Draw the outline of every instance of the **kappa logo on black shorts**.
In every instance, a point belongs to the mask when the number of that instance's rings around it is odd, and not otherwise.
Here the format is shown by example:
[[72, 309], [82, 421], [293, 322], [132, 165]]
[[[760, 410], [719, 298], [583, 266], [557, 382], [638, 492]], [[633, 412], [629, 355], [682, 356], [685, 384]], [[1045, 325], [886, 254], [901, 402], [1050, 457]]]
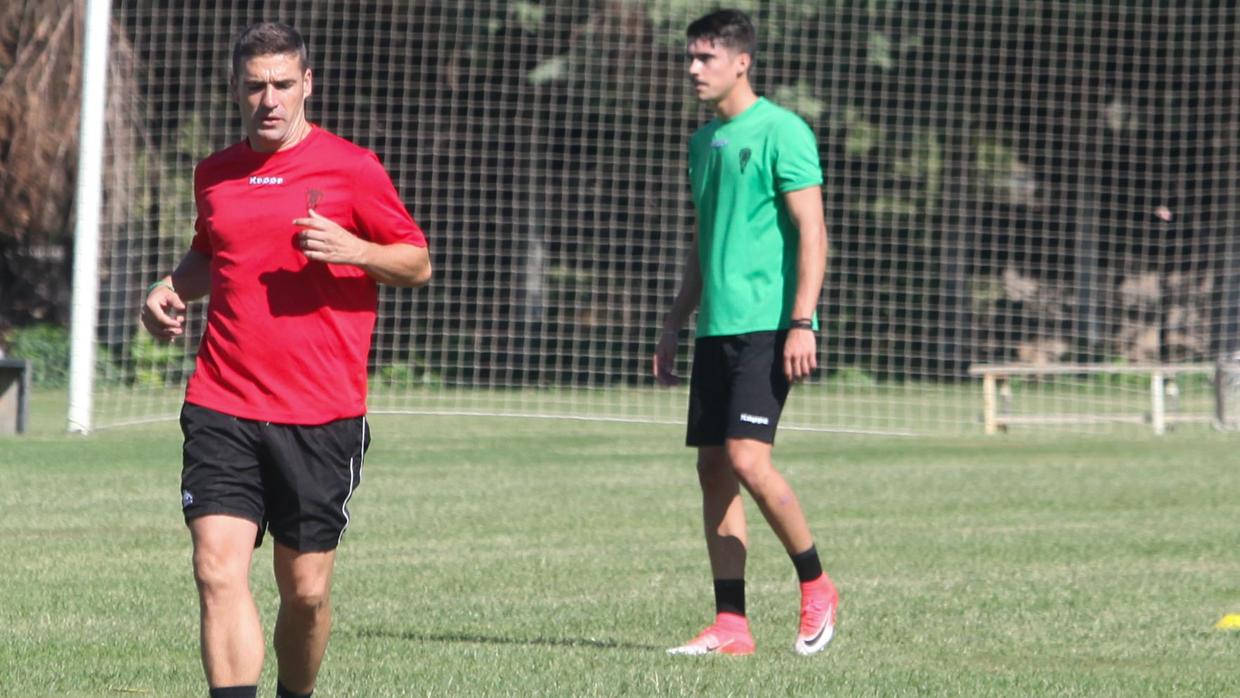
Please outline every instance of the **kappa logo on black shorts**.
[[770, 425], [770, 419], [764, 416], [754, 415], [746, 413], [741, 413], [739, 417], [739, 421], [761, 425]]
[[188, 490], [182, 490], [182, 505], [183, 509], [193, 504], [194, 500], [193, 494]]

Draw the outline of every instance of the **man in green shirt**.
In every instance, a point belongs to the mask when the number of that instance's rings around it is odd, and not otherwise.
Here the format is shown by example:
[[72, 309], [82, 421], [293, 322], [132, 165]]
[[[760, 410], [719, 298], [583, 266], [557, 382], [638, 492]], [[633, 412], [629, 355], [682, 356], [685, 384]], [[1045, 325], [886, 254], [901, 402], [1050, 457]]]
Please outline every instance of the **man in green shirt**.
[[790, 556], [801, 584], [801, 613], [794, 651], [806, 655], [823, 650], [833, 635], [839, 594], [823, 569], [797, 496], [772, 463], [772, 447], [778, 420], [791, 385], [809, 376], [817, 366], [816, 310], [825, 272], [827, 244], [821, 193], [822, 176], [814, 135], [800, 117], [755, 94], [748, 77], [756, 46], [756, 32], [750, 19], [740, 11], [724, 10], [704, 16], [687, 27], [689, 71], [698, 99], [713, 106], [717, 117], [697, 131], [690, 140], [689, 171], [698, 224], [676, 299], [667, 315], [652, 365], [657, 382], [668, 386], [680, 382], [673, 372], [679, 332], [696, 307], [698, 312], [686, 443], [697, 448], [706, 540], [715, 589], [716, 620], [689, 643], [669, 650], [672, 654], [749, 654], [755, 649], [745, 613], [744, 575], [748, 540], [740, 486], [748, 490]]

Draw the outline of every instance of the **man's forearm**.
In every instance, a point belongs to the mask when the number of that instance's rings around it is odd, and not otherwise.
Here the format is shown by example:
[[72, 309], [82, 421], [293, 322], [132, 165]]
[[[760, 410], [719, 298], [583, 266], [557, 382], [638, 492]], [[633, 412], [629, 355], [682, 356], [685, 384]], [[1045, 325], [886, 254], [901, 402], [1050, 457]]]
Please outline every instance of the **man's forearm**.
[[185, 302], [196, 300], [208, 295], [211, 281], [210, 272], [210, 258], [190, 248], [174, 271], [167, 277], [177, 295]]
[[690, 316], [700, 301], [702, 285], [696, 242], [690, 249], [686, 259], [684, 272], [679, 290], [671, 308], [665, 317], [664, 326], [664, 331], [678, 331], [686, 324]]
[[427, 248], [403, 243], [380, 245], [372, 243], [361, 262], [355, 265], [364, 270], [375, 281], [383, 284], [400, 287], [419, 287], [428, 283], [432, 274], [429, 256]]

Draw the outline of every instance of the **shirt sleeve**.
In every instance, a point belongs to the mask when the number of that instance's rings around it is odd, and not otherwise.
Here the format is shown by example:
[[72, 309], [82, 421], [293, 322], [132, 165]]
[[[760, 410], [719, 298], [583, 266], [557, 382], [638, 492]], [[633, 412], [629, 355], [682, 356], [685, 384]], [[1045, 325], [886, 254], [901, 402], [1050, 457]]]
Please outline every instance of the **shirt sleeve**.
[[776, 132], [775, 148], [774, 179], [776, 190], [781, 193], [785, 193], [823, 184], [823, 179], [816, 140], [812, 131], [804, 121], [795, 116], [786, 120]]
[[207, 227], [206, 221], [209, 215], [203, 194], [202, 171], [201, 164], [194, 169], [194, 192], [196, 211], [194, 227], [195, 232], [190, 245], [191, 249], [207, 257], [213, 257], [213, 248]]
[[388, 174], [374, 153], [368, 151], [360, 164], [354, 181], [353, 216], [356, 229], [362, 237], [377, 244], [404, 243], [427, 248], [427, 241], [424, 233], [405, 208]]

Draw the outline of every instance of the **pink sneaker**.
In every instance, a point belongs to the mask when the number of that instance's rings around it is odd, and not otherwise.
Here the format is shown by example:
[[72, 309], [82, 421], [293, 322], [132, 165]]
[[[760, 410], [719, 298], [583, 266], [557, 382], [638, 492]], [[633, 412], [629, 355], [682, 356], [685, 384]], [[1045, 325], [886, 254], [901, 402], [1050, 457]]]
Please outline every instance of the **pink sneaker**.
[[802, 594], [799, 631], [794, 646], [795, 651], [801, 655], [812, 655], [824, 649], [833, 637], [839, 600], [838, 591], [825, 573], [817, 579], [800, 585]]
[[687, 644], [669, 649], [668, 653], [674, 655], [688, 655], [695, 656], [711, 654], [721, 654], [737, 656], [748, 655], [754, 653], [755, 645], [745, 617], [730, 613], [720, 613], [713, 624], [706, 628]]

